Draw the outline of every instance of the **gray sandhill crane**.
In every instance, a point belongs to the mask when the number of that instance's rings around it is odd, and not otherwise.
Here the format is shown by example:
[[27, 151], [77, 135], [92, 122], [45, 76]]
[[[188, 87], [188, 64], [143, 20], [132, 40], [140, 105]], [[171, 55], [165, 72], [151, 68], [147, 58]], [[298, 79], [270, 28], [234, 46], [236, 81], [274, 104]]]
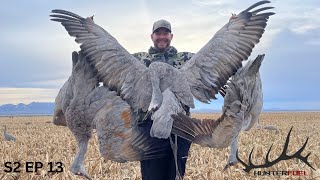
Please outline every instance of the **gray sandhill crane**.
[[176, 134], [193, 142], [202, 146], [214, 148], [223, 148], [230, 145], [230, 151], [227, 165], [224, 167], [226, 169], [237, 162], [236, 156], [236, 152], [238, 148], [238, 136], [241, 130], [249, 130], [257, 122], [262, 109], [263, 100], [262, 87], [259, 71], [264, 55], [259, 55], [254, 61], [250, 61], [233, 76], [228, 83], [222, 94], [225, 95], [224, 100], [223, 113], [218, 120], [202, 120], [191, 118], [182, 114], [176, 115], [172, 115], [174, 119], [172, 133]]
[[3, 129], [4, 135], [4, 139], [7, 141], [16, 141], [16, 137], [6, 132], [7, 130], [6, 125], [4, 125], [4, 131]]
[[[167, 149], [170, 145], [168, 142], [157, 138], [152, 138], [146, 130], [142, 127], [134, 126], [138, 118], [127, 103], [119, 97], [115, 91], [111, 91], [106, 87], [102, 86], [98, 87], [98, 78], [94, 69], [81, 53], [73, 52], [72, 58], [73, 64], [72, 74], [60, 90], [56, 98], [56, 104], [53, 118], [53, 122], [57, 125], [62, 125], [66, 124], [76, 138], [78, 149], [74, 160], [70, 169], [72, 173], [86, 177], [87, 179], [91, 179], [87, 173], [83, 163], [87, 150], [88, 142], [92, 135], [92, 129], [96, 128], [97, 132], [100, 152], [104, 159], [118, 162], [135, 161], [154, 158], [158, 158], [166, 155]], [[168, 101], [170, 99], [164, 99], [164, 102]]]
[[263, 126], [259, 124], [259, 120], [256, 126], [256, 128], [260, 129], [264, 129], [272, 131], [274, 131], [278, 132], [279, 130], [276, 126], [272, 125], [267, 125]]
[[[53, 21], [61, 22], [70, 35], [74, 37], [76, 42], [80, 44], [80, 47], [84, 55], [95, 68], [100, 78], [109, 89], [117, 92], [130, 106], [134, 112], [142, 111], [152, 115], [153, 124], [150, 133], [151, 137], [164, 138], [168, 138], [170, 134], [173, 120], [170, 115], [180, 112], [184, 112], [183, 106], [194, 108], [194, 97], [202, 102], [207, 103], [214, 98], [220, 89], [237, 70], [242, 67], [242, 61], [246, 60], [251, 53], [254, 47], [259, 41], [264, 31], [270, 16], [274, 14], [273, 12], [264, 12], [274, 7], [259, 7], [271, 1], [260, 1], [251, 6], [237, 15], [234, 15], [213, 37], [207, 44], [179, 69], [177, 69], [167, 64], [159, 62], [153, 62], [148, 68], [135, 58], [120, 45], [117, 40], [101, 27], [96, 24], [90, 17], [84, 18], [74, 13], [62, 10], [53, 10], [51, 16]], [[168, 98], [164, 93], [166, 90], [168, 94], [175, 96], [174, 103], [167, 104], [163, 104], [163, 99]], [[170, 108], [160, 108], [163, 106], [170, 106]]]
[[279, 131], [279, 130], [276, 126], [272, 125], [265, 125], [267, 126], [263, 126], [263, 130], [264, 129], [275, 131]]

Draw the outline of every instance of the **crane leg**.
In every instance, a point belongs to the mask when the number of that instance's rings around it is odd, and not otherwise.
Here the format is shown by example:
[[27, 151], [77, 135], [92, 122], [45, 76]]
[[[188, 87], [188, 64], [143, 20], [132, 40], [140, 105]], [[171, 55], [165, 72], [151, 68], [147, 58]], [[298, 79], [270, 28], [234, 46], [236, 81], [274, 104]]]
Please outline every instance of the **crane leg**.
[[171, 137], [172, 136], [169, 136], [171, 148], [172, 148], [175, 162], [176, 172], [176, 178], [174, 179], [178, 180], [182, 180], [182, 178], [179, 171], [178, 167], [177, 158], [177, 152], [178, 148], [177, 141], [177, 135], [175, 135], [175, 142], [173, 142], [173, 141]]
[[73, 174], [85, 177], [86, 178], [91, 180], [91, 178], [87, 173], [83, 163], [84, 161], [85, 155], [87, 151], [88, 141], [88, 140], [84, 141], [78, 141], [78, 150], [74, 160], [71, 166], [70, 170]]
[[233, 139], [230, 146], [230, 151], [227, 163], [223, 170], [225, 171], [226, 170], [230, 167], [238, 163], [238, 161], [236, 157], [236, 152], [238, 148], [238, 136], [235, 136], [237, 137]]

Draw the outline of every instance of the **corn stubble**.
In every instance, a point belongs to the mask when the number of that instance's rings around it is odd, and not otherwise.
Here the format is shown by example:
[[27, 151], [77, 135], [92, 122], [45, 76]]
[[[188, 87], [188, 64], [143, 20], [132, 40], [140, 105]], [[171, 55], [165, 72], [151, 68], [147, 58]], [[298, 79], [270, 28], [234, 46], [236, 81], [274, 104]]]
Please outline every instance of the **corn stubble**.
[[[0, 117], [0, 126], [7, 125], [7, 131], [16, 136], [17, 142], [4, 141], [3, 132], [1, 132], [0, 141], [0, 179], [85, 179], [74, 175], [68, 170], [76, 152], [76, 141], [67, 127], [59, 127], [50, 123], [52, 116], [42, 116], [40, 117]], [[320, 134], [320, 112], [292, 112], [288, 113], [263, 113], [259, 122], [263, 125], [271, 124], [276, 126], [280, 129], [278, 132], [254, 128], [248, 132], [242, 132], [239, 139], [239, 157], [247, 163], [250, 151], [253, 147], [255, 148], [252, 159], [254, 164], [262, 164], [268, 149], [272, 143], [274, 144], [269, 158], [273, 160], [279, 156], [282, 150], [284, 141], [291, 126], [294, 126], [289, 144], [288, 155], [296, 152], [303, 144], [306, 138], [310, 137], [308, 144], [302, 155], [312, 152], [309, 158], [309, 162], [316, 168], [316, 172], [312, 170], [301, 161], [295, 159], [281, 162], [267, 169], [254, 169], [257, 170], [305, 170], [308, 176], [283, 176], [279, 177], [273, 176], [266, 176], [261, 178], [266, 179], [320, 179], [320, 144], [319, 140]], [[222, 149], [214, 149], [204, 148], [197, 145], [192, 145], [185, 175], [185, 180], [218, 179], [257, 179], [258, 177], [253, 175], [253, 171], [247, 174], [242, 170], [243, 167], [239, 164], [223, 172], [228, 156], [228, 148]], [[93, 179], [126, 179], [130, 180], [141, 179], [139, 162], [119, 163], [104, 160], [99, 154], [98, 143], [95, 133], [90, 141], [85, 163], [88, 172]], [[31, 173], [25, 172], [25, 161], [34, 162], [42, 162], [45, 166], [37, 172]], [[8, 173], [4, 172], [4, 162], [21, 162], [20, 173]], [[49, 172], [48, 162], [62, 162], [64, 171], [59, 173]], [[204, 119], [205, 118], [218, 118], [221, 114], [193, 114], [193, 117]]]

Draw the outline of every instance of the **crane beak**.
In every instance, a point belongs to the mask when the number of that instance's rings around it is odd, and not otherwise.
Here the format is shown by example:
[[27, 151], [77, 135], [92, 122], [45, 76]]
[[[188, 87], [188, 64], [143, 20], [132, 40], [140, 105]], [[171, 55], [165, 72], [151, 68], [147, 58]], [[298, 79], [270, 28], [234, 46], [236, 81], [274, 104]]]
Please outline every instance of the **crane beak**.
[[149, 111], [148, 111], [144, 117], [142, 121], [142, 122], [146, 120], [153, 112], [153, 110]]
[[147, 112], [143, 118], [143, 119], [138, 121], [137, 124], [139, 126], [145, 122], [151, 115], [154, 111], [152, 110], [148, 111]]

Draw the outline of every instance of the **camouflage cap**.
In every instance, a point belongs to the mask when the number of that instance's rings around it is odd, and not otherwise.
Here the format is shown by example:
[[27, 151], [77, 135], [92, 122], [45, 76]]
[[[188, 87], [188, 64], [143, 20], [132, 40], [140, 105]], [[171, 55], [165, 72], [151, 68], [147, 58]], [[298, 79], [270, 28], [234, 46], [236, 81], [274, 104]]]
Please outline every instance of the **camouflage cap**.
[[154, 22], [152, 30], [152, 34], [153, 33], [158, 29], [161, 28], [165, 28], [169, 30], [171, 33], [171, 26], [170, 22], [167, 21], [162, 19], [163, 20], [159, 20], [155, 22]]

